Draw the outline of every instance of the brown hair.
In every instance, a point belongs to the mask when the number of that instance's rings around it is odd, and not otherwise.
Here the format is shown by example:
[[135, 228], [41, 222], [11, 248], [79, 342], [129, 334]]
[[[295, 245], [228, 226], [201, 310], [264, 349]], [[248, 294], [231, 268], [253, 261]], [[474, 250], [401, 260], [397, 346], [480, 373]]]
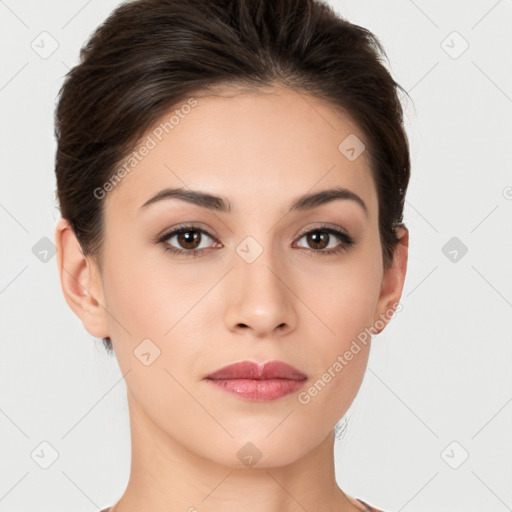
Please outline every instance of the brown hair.
[[[103, 228], [103, 205], [94, 192], [108, 181], [120, 163], [152, 125], [175, 105], [194, 94], [225, 85], [255, 88], [281, 84], [327, 101], [335, 108], [349, 115], [363, 131], [378, 194], [379, 208], [379, 228], [384, 268], [391, 266], [397, 241], [396, 228], [402, 224], [405, 197], [410, 175], [410, 162], [408, 140], [403, 125], [403, 115], [398, 92], [404, 89], [394, 81], [383, 62], [385, 53], [379, 41], [370, 31], [347, 21], [320, 0], [136, 0], [120, 5], [96, 30], [81, 50], [79, 63], [68, 72], [59, 94], [55, 117], [57, 194], [62, 216], [70, 222], [84, 254], [93, 256], [100, 262]], [[112, 351], [111, 339], [103, 338], [107, 351]]]

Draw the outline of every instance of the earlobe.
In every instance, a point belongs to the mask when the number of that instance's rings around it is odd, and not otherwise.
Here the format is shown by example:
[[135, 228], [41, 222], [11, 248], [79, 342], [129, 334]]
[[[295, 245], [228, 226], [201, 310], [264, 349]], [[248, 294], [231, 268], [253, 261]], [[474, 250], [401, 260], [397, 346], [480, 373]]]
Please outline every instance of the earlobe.
[[57, 248], [57, 262], [61, 286], [65, 299], [70, 307], [81, 320], [84, 327], [91, 335], [97, 338], [109, 337], [101, 279], [94, 262], [85, 256], [70, 224], [66, 219], [60, 218], [57, 224], [55, 232], [55, 241]]
[[408, 257], [409, 233], [405, 225], [403, 225], [397, 229], [397, 235], [400, 241], [395, 248], [393, 262], [391, 266], [384, 273], [380, 294], [376, 311], [378, 315], [374, 320], [374, 324], [384, 326], [378, 330], [380, 334], [391, 318], [396, 309], [401, 297], [406, 274]]

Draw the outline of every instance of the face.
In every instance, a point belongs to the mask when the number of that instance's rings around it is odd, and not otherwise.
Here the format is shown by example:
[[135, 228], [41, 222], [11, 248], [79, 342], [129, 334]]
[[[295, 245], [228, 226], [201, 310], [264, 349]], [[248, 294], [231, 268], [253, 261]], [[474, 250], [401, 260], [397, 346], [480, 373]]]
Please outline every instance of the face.
[[[365, 150], [355, 160], [337, 148], [348, 136], [366, 139], [355, 124], [328, 105], [303, 93], [277, 88], [254, 93], [226, 90], [217, 96], [195, 96], [196, 106], [181, 109], [172, 127], [161, 128], [171, 114], [166, 115], [143, 138], [138, 150], [139, 159], [104, 198], [105, 226], [102, 264], [94, 289], [103, 307], [98, 309], [94, 327], [84, 324], [90, 331], [110, 337], [128, 389], [131, 422], [156, 428], [172, 441], [209, 460], [235, 467], [243, 466], [238, 451], [250, 441], [260, 452], [259, 466], [285, 465], [312, 451], [329, 434], [355, 398], [364, 376], [370, 347], [368, 331], [399, 299], [404, 274], [384, 274], [378, 226], [378, 198]], [[295, 367], [308, 377], [291, 393], [270, 400], [251, 399], [216, 387], [205, 377], [228, 364], [247, 360], [255, 362], [282, 361]], [[153, 200], [161, 191], [178, 188], [221, 198], [204, 203], [196, 195], [193, 203], [173, 194]], [[349, 191], [312, 201], [299, 203], [300, 198], [332, 189]]]

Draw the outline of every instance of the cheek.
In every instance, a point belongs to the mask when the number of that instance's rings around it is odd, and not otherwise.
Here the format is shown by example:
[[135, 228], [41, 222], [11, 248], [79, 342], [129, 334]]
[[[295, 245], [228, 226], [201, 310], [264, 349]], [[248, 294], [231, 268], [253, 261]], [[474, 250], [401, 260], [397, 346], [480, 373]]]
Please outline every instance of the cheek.
[[319, 384], [311, 392], [311, 397], [325, 388], [329, 389], [317, 401], [320, 406], [328, 410], [334, 404], [334, 410], [338, 411], [349, 405], [357, 392], [364, 376], [371, 342], [371, 330], [381, 285], [380, 267], [372, 252], [368, 252], [353, 260], [353, 264], [341, 265], [330, 272], [316, 275], [316, 287], [309, 287], [309, 292], [305, 296], [312, 311], [316, 312], [316, 317], [308, 314], [302, 318], [308, 325], [302, 326], [310, 332], [310, 338], [321, 344], [321, 350], [315, 351], [317, 373], [315, 377]]
[[349, 261], [341, 263], [337, 266], [333, 265], [328, 269], [324, 269], [307, 278], [303, 283], [302, 294], [306, 302], [324, 324], [323, 329], [331, 347], [339, 349], [350, 340], [357, 337], [359, 333], [370, 327], [373, 320], [380, 292], [381, 282], [380, 266], [368, 252], [366, 256], [360, 252]]
[[311, 327], [314, 323], [317, 327], [316, 331], [325, 333], [321, 336], [310, 334], [310, 339], [315, 341], [320, 347], [316, 351], [309, 347], [311, 355], [310, 360], [315, 371], [305, 389], [297, 397], [303, 412], [313, 418], [317, 418], [315, 428], [323, 428], [334, 425], [345, 413], [357, 395], [365, 374], [371, 343], [370, 326], [375, 303], [375, 287], [365, 286], [355, 273], [351, 273], [344, 282], [332, 287], [328, 296], [318, 294], [315, 298], [318, 310], [322, 312], [321, 318], [330, 329], [319, 326], [322, 331], [318, 331], [318, 323], [313, 317], [310, 322], [310, 333], [315, 332]]
[[[115, 319], [125, 327], [126, 331], [120, 331], [121, 336], [125, 337], [127, 330], [133, 339], [148, 338], [162, 339], [171, 330], [170, 336], [174, 327], [198, 299], [200, 292], [204, 292], [205, 284], [198, 281], [183, 265], [173, 264], [159, 248], [152, 248], [150, 257], [142, 251], [128, 250], [127, 254], [115, 260], [111, 258], [111, 264], [106, 266], [104, 289], [108, 310]], [[119, 331], [115, 321], [111, 321], [112, 328]]]
[[119, 259], [117, 263], [106, 267], [105, 278], [105, 299], [108, 307], [111, 337], [119, 365], [126, 378], [127, 387], [140, 406], [161, 426], [168, 429], [177, 411], [187, 410], [187, 420], [200, 423], [204, 418], [204, 410], [197, 406], [182, 386], [189, 387], [189, 382], [197, 376], [198, 346], [193, 332], [196, 320], [194, 305], [204, 292], [205, 284], [200, 284], [181, 272], [179, 266], [163, 265], [161, 255], [158, 265], [146, 255], [145, 259], [132, 250], [128, 255]]
[[[356, 382], [364, 375], [371, 339], [369, 328], [372, 320], [375, 302], [375, 295], [371, 289], [365, 290], [355, 282], [351, 284], [345, 281], [337, 292], [329, 294], [328, 300], [324, 299], [320, 309], [322, 313], [322, 320], [328, 328], [321, 328], [324, 333], [316, 342], [321, 343], [321, 350], [318, 350], [318, 377], [325, 374], [325, 382], [335, 382], [334, 387], [343, 388], [343, 394], [349, 397], [351, 384], [359, 386]], [[336, 379], [330, 379], [328, 375], [332, 376], [336, 374]]]
[[373, 319], [378, 297], [379, 286], [378, 282], [372, 282], [371, 278], [366, 272], [359, 276], [353, 272], [348, 277], [341, 282], [329, 295], [329, 300], [325, 303], [325, 308], [329, 308], [331, 319], [331, 327], [335, 334], [333, 336], [343, 342], [355, 338], [366, 329], [370, 327]]
[[[218, 279], [219, 272], [210, 272], [206, 275], [201, 275], [190, 265], [172, 263], [163, 250], [152, 250], [150, 256], [136, 249], [123, 251], [127, 256], [110, 259], [111, 264], [106, 265], [104, 288], [111, 337], [120, 367], [125, 374], [130, 369], [128, 385], [141, 402], [149, 401], [149, 406], [157, 401], [156, 412], [168, 401], [180, 407], [186, 405], [187, 397], [178, 383], [193, 380], [202, 374], [200, 353], [206, 332], [214, 317], [218, 323], [219, 313], [208, 316], [214, 306], [210, 297], [202, 298]], [[217, 310], [222, 301], [215, 300]], [[155, 395], [155, 389], [162, 390], [160, 395]]]

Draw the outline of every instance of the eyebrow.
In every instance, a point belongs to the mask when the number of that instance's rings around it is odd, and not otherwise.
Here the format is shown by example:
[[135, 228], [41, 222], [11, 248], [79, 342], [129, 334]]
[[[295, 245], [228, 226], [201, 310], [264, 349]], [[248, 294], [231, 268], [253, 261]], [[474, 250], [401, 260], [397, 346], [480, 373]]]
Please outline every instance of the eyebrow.
[[[205, 208], [221, 212], [230, 212], [231, 208], [231, 204], [227, 199], [203, 192], [180, 188], [167, 188], [159, 192], [144, 203], [140, 208], [143, 209], [154, 203], [165, 200], [178, 199]], [[295, 200], [290, 207], [289, 212], [300, 211], [304, 211], [312, 209], [336, 200], [351, 200], [358, 204], [368, 217], [368, 210], [366, 205], [362, 199], [355, 193], [345, 188], [340, 187], [336, 187], [304, 195]]]

